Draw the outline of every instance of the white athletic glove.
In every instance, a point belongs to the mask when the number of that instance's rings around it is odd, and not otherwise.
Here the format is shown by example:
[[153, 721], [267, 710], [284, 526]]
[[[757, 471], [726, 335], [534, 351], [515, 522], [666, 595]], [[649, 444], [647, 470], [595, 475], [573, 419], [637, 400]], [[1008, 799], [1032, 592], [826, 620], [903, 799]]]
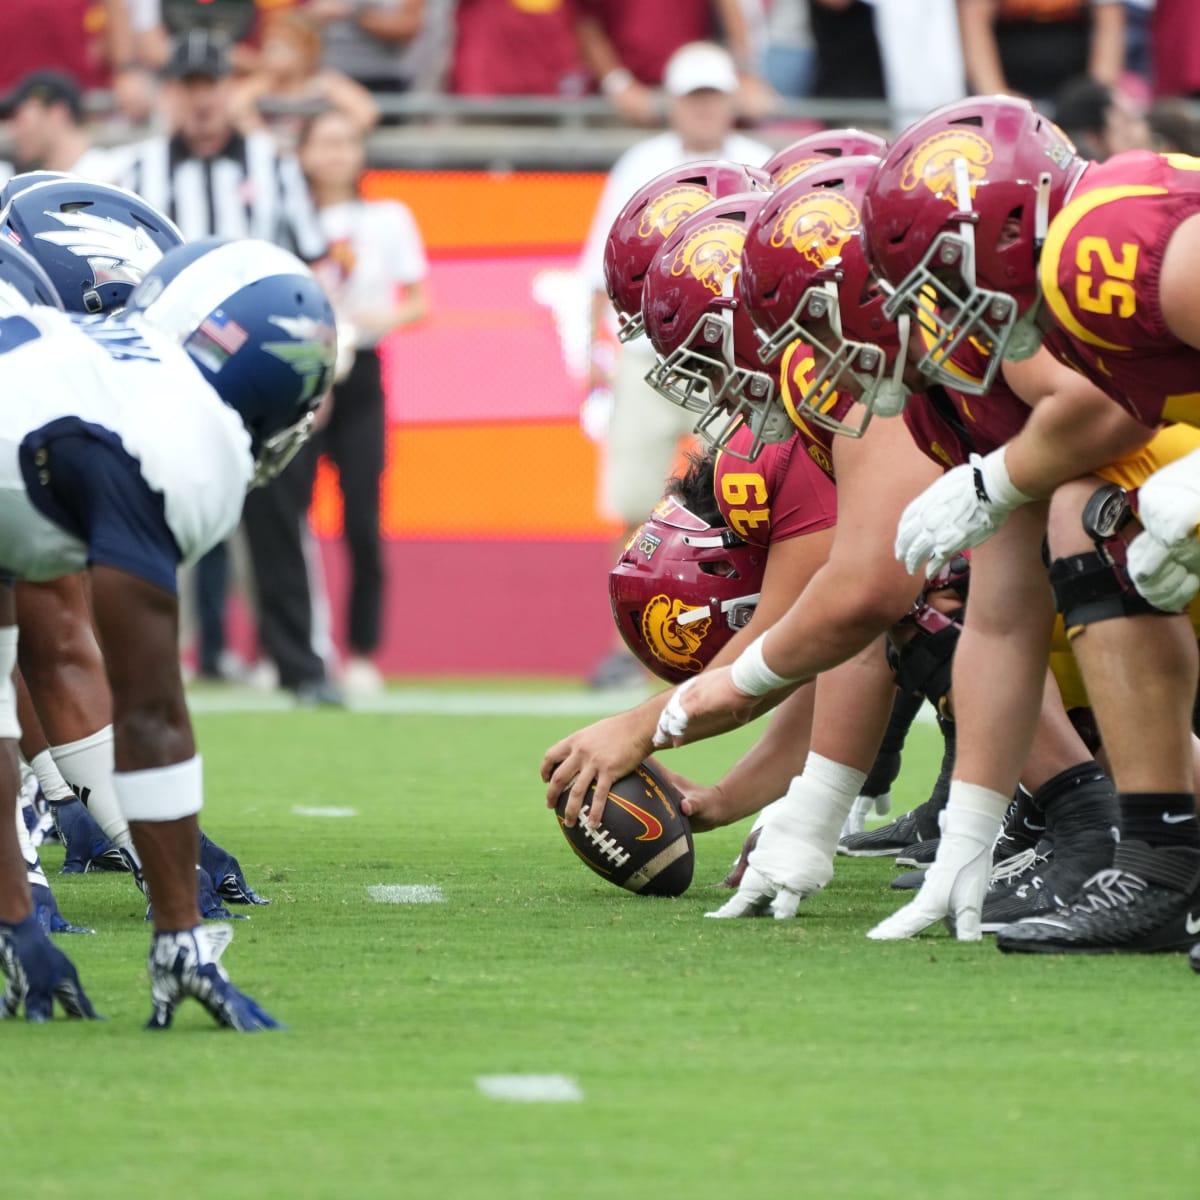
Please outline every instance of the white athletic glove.
[[1170, 612], [1184, 608], [1200, 587], [1200, 541], [1197, 537], [1197, 527], [1200, 523], [1200, 451], [1195, 451], [1152, 474], [1138, 492], [1138, 517], [1145, 531], [1130, 543], [1128, 558], [1130, 576], [1140, 594], [1156, 607]]
[[1004, 451], [1003, 447], [983, 457], [972, 453], [970, 463], [955, 467], [930, 486], [907, 506], [899, 521], [894, 554], [912, 575], [927, 558], [926, 575], [930, 577], [955, 554], [982, 543], [1003, 524], [1009, 513], [1032, 499], [1012, 485], [1004, 461]]
[[991, 873], [993, 847], [1000, 830], [1002, 819], [948, 804], [939, 817], [941, 837], [937, 855], [915, 899], [868, 932], [867, 937], [876, 940], [900, 940], [913, 937], [943, 918], [953, 930], [960, 941], [976, 941], [981, 939], [981, 912]]
[[861, 795], [856, 798], [839, 834], [839, 841], [848, 836], [864, 832], [866, 819], [874, 812], [877, 816], [885, 816], [892, 810], [890, 791], [876, 796]]
[[803, 774], [793, 779], [786, 795], [766, 808], [758, 843], [750, 854], [737, 893], [719, 909], [705, 915], [714, 918], [738, 918], [769, 913], [777, 919], [794, 918], [800, 902], [824, 888], [832, 877], [838, 831], [866, 774], [810, 753]]

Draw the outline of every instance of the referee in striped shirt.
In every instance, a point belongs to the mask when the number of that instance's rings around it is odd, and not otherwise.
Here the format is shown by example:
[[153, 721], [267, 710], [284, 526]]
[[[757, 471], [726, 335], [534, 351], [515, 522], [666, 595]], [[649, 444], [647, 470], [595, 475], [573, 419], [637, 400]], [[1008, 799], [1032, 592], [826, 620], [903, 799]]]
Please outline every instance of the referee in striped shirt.
[[[134, 148], [121, 183], [176, 220], [188, 242], [206, 236], [263, 238], [280, 244], [310, 262], [324, 254], [325, 241], [298, 163], [279, 152], [269, 133], [239, 134], [232, 123], [228, 46], [202, 29], [182, 36], [168, 64], [166, 97], [176, 130], [171, 136], [154, 138]], [[276, 662], [281, 685], [306, 703], [340, 703], [340, 692], [327, 676], [324, 661], [314, 648], [312, 594], [304, 551], [304, 526], [308, 498], [306, 473], [287, 471], [269, 485], [248, 494], [242, 518], [254, 569], [261, 648]], [[198, 563], [196, 578], [200, 627], [201, 675], [219, 675], [228, 569], [224, 545]]]

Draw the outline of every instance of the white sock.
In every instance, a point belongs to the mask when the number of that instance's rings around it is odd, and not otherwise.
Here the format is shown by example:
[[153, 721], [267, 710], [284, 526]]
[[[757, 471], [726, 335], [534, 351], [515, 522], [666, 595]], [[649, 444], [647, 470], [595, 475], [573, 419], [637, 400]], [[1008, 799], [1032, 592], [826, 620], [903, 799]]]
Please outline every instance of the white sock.
[[80, 797], [107, 838], [118, 847], [131, 851], [133, 847], [128, 825], [122, 813], [113, 783], [114, 760], [113, 751], [113, 734], [111, 725], [87, 737], [64, 745], [50, 747], [53, 758], [62, 775]]
[[47, 878], [40, 862], [40, 858], [30, 839], [20, 807], [16, 811], [16, 822], [21, 853], [26, 865], [28, 882], [33, 885], [49, 886]]
[[48, 803], [54, 804], [71, 800], [76, 798], [70, 786], [63, 777], [54, 761], [51, 751], [47, 748], [39, 753], [30, 761], [29, 766], [36, 775], [39, 785]]
[[992, 846], [999, 835], [1011, 798], [993, 790], [952, 778], [947, 805], [939, 817], [939, 824], [943, 834], [954, 834], [972, 838], [982, 844]]
[[778, 803], [785, 807], [791, 831], [832, 857], [844, 822], [866, 778], [867, 773], [843, 765], [814, 752], [809, 752], [801, 775], [793, 778], [785, 797]]

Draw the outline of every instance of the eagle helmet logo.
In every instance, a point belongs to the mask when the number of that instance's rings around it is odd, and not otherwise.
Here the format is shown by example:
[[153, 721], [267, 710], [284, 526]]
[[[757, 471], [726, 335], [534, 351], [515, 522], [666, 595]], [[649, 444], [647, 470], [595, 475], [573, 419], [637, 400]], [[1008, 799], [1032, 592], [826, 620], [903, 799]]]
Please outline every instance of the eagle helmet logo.
[[665, 239], [671, 235], [683, 219], [712, 202], [715, 198], [707, 189], [695, 184], [684, 184], [665, 190], [652, 199], [642, 211], [637, 229], [637, 236], [644, 239], [657, 235]]
[[679, 624], [679, 618], [686, 613], [695, 611], [699, 606], [685, 604], [679, 599], [672, 599], [664, 594], [653, 596], [642, 612], [641, 623], [643, 637], [654, 655], [663, 662], [688, 672], [697, 673], [703, 669], [703, 662], [695, 655], [713, 624], [709, 616], [685, 625]]
[[731, 221], [717, 220], [702, 226], [687, 236], [676, 250], [671, 265], [671, 274], [676, 277], [689, 273], [716, 296], [726, 295], [736, 278], [745, 241], [745, 228]]
[[772, 230], [770, 245], [778, 249], [789, 244], [816, 268], [821, 269], [832, 259], [840, 255], [842, 249], [861, 227], [861, 217], [857, 208], [847, 197], [832, 189], [818, 189], [793, 201], [778, 216]]
[[954, 128], [936, 133], [922, 141], [910, 155], [900, 181], [901, 190], [911, 191], [923, 184], [935, 195], [956, 208], [958, 203], [955, 186], [954, 163], [960, 158], [966, 161], [972, 199], [975, 193], [975, 185], [986, 177], [987, 169], [994, 156], [992, 146], [983, 136], [961, 128]]

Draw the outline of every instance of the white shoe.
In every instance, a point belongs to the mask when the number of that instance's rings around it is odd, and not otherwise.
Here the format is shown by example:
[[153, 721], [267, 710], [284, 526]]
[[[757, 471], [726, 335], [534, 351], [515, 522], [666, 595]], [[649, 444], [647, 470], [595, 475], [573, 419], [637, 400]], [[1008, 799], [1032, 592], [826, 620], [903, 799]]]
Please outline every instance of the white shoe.
[[363, 657], [353, 657], [347, 660], [342, 676], [342, 687], [349, 698], [364, 698], [376, 696], [382, 692], [384, 687], [383, 678], [374, 663]]

